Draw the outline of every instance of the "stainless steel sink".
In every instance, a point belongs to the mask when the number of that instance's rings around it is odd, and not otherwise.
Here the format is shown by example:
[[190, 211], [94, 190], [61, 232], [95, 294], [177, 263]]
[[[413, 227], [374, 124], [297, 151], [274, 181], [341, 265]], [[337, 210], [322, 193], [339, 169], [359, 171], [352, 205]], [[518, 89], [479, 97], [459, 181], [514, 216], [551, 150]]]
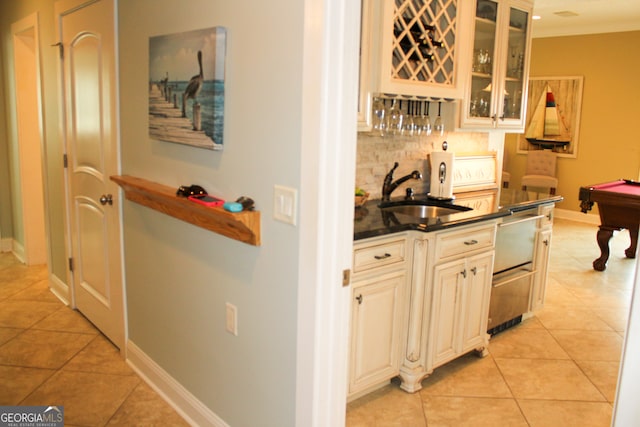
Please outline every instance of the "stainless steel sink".
[[472, 209], [461, 206], [454, 206], [448, 207], [433, 205], [407, 204], [400, 205], [382, 206], [381, 211], [407, 215], [420, 218], [436, 218], [441, 216], [463, 212]]

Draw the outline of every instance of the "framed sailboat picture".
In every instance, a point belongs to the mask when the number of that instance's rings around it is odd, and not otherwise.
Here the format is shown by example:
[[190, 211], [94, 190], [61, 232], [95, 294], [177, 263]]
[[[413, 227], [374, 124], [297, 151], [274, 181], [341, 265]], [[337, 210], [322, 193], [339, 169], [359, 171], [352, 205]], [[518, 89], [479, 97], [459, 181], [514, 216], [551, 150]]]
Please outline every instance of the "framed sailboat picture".
[[518, 147], [518, 152], [523, 153], [530, 150], [545, 149], [553, 150], [563, 157], [577, 157], [577, 150], [582, 96], [583, 76], [569, 76], [567, 77], [531, 77], [529, 82], [525, 133], [519, 136]]

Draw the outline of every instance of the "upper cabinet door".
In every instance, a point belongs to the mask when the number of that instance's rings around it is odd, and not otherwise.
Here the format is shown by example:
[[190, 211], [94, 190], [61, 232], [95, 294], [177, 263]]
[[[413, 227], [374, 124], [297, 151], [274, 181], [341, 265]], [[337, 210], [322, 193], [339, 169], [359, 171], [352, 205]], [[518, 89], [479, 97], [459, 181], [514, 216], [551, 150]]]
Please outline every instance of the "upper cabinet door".
[[470, 49], [471, 34], [470, 30], [473, 17], [473, 12], [468, 1], [452, 0], [382, 0], [382, 8], [377, 31], [380, 35], [377, 65], [380, 71], [377, 80], [374, 84], [374, 92], [417, 97], [460, 99], [464, 96], [464, 83], [470, 64], [470, 57], [464, 53]]
[[368, 131], [371, 129], [372, 85], [374, 78], [374, 68], [372, 62], [372, 55], [374, 47], [375, 35], [372, 28], [376, 18], [374, 14], [375, 10], [372, 0], [361, 0], [361, 7], [360, 46], [359, 76], [358, 99], [358, 131]]
[[474, 23], [473, 48], [469, 53], [472, 63], [467, 86], [467, 93], [461, 105], [460, 124], [461, 128], [490, 129], [498, 128], [518, 132], [524, 131], [530, 50], [530, 34], [532, 3], [524, 0], [477, 0]]

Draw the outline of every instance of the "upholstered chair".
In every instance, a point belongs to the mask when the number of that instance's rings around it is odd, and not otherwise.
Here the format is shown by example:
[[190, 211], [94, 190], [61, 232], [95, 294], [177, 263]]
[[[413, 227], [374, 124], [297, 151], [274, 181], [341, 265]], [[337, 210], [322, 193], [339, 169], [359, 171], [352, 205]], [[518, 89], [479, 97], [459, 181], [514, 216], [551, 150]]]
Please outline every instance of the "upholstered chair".
[[558, 180], [556, 176], [556, 166], [557, 154], [549, 150], [532, 150], [527, 153], [527, 161], [525, 174], [522, 178], [522, 189], [525, 190], [529, 187], [549, 188], [550, 195], [556, 194], [556, 189], [558, 184]]

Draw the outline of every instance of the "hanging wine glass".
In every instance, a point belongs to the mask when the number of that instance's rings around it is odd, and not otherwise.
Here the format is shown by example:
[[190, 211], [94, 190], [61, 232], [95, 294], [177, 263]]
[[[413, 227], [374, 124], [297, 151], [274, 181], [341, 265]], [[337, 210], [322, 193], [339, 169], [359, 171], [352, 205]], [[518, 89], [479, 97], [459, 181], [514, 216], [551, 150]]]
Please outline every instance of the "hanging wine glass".
[[414, 122], [413, 111], [414, 101], [407, 101], [407, 114], [403, 118], [402, 130], [402, 134], [406, 136], [413, 136], [414, 130]]
[[421, 132], [421, 125], [422, 121], [421, 112], [421, 106], [422, 102], [420, 101], [413, 101], [413, 107], [412, 111], [413, 121], [413, 133], [415, 136], [419, 136]]
[[430, 136], [432, 132], [432, 127], [429, 114], [430, 105], [430, 101], [426, 101], [426, 113], [425, 115], [425, 110], [423, 108], [422, 123], [421, 125], [422, 129], [422, 133], [426, 135], [426, 136]]
[[385, 104], [384, 99], [376, 97], [372, 105], [372, 124], [373, 132], [383, 137], [386, 132], [387, 126], [387, 113]]
[[398, 104], [395, 98], [392, 103], [391, 109], [389, 110], [387, 126], [387, 130], [390, 134], [395, 135], [400, 134], [402, 130], [402, 119], [403, 119], [401, 111], [397, 104]]
[[438, 115], [436, 119], [434, 124], [434, 128], [435, 132], [441, 136], [444, 134], [444, 124], [441, 115], [441, 102], [438, 102]]
[[423, 120], [422, 116], [423, 106], [423, 102], [419, 101], [415, 101], [413, 115], [414, 113], [414, 133], [416, 136], [420, 136], [422, 132], [422, 126]]

